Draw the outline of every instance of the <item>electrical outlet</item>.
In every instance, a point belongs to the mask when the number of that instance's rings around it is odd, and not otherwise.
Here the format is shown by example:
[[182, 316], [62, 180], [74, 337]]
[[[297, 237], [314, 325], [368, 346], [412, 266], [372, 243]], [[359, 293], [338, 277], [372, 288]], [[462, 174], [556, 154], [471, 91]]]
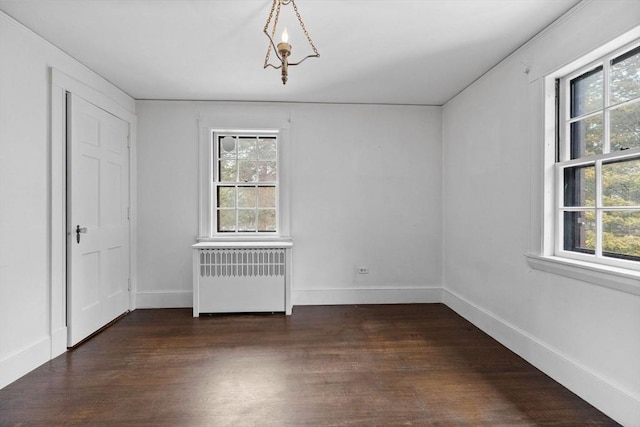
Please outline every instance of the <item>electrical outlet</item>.
[[369, 268], [367, 267], [358, 267], [358, 274], [368, 274], [369, 272]]

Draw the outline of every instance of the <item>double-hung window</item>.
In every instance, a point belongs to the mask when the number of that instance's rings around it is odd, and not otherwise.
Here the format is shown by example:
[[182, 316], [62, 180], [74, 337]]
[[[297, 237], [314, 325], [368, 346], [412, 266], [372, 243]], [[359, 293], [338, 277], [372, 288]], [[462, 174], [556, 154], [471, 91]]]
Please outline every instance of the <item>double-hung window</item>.
[[224, 236], [261, 235], [277, 235], [279, 220], [279, 186], [278, 131], [212, 131], [211, 138], [212, 149], [210, 190], [212, 230], [214, 235]]
[[555, 168], [555, 256], [616, 267], [640, 269], [640, 45], [636, 42], [611, 53], [556, 80], [557, 108], [557, 144]]
[[199, 207], [198, 243], [212, 242], [242, 244], [261, 242], [260, 244], [291, 243], [290, 225], [291, 115], [287, 110], [274, 108], [252, 110], [250, 114], [243, 107], [229, 104], [220, 109], [215, 109], [215, 115], [198, 117], [199, 137]]

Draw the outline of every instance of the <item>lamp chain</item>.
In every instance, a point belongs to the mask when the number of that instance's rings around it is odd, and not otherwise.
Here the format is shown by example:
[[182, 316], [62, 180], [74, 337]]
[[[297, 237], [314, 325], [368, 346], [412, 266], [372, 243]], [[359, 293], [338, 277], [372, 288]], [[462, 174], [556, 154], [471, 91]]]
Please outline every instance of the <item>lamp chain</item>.
[[[272, 30], [271, 37], [273, 39], [276, 30], [279, 17], [281, 3], [282, 2], [278, 1], [278, 5], [274, 22], [274, 25]], [[263, 31], [268, 34], [268, 27], [273, 16], [274, 11], [276, 2], [274, 1], [271, 8], [268, 18]], [[266, 53], [264, 65], [266, 67], [269, 61], [271, 49], [268, 48]]]
[[292, 5], [298, 20], [305, 35], [309, 43], [310, 44], [315, 55], [319, 56], [319, 54], [314, 44], [311, 39], [309, 34], [306, 28], [298, 11], [297, 6], [294, 0], [291, 0]]

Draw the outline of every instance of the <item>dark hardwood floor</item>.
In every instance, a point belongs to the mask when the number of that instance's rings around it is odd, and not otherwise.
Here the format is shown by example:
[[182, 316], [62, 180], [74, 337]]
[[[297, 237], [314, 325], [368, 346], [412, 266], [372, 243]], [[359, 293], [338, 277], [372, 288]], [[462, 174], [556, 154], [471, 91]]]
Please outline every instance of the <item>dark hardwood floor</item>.
[[183, 426], [612, 426], [616, 423], [441, 304], [416, 305], [294, 306], [293, 315], [221, 315], [192, 318], [190, 309], [136, 310], [72, 351], [52, 360], [0, 391], [0, 425]]

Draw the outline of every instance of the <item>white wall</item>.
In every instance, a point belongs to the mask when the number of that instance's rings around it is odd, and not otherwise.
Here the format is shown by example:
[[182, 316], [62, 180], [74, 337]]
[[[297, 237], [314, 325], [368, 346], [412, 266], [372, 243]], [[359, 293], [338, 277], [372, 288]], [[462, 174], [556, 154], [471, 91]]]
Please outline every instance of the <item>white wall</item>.
[[[262, 114], [275, 111], [292, 117], [292, 233], [295, 243], [294, 304], [409, 301], [439, 301], [444, 247], [445, 302], [587, 400], [626, 425], [640, 425], [638, 406], [640, 391], [640, 301], [637, 296], [529, 269], [523, 256], [530, 248], [532, 200], [537, 203], [537, 192], [531, 192], [530, 177], [540, 165], [539, 144], [542, 104], [541, 77], [638, 24], [640, 5], [636, 0], [599, 0], [584, 3], [576, 11], [524, 47], [446, 105], [443, 118], [440, 108], [387, 106], [138, 101], [138, 241], [138, 306], [188, 306], [191, 301], [190, 247], [197, 235], [198, 183], [198, 117]], [[50, 228], [49, 67], [55, 67], [103, 92], [133, 112], [133, 100], [93, 73], [0, 12], [0, 388], [50, 358]], [[368, 276], [357, 276], [354, 269], [361, 264], [372, 269]], [[525, 63], [532, 72], [523, 74]]]
[[[136, 107], [138, 118], [138, 207], [139, 211], [138, 256], [138, 306], [191, 306], [191, 247], [198, 233], [198, 117], [207, 118], [221, 128], [229, 125], [219, 117], [242, 116], [282, 116], [291, 118], [291, 229], [294, 242], [293, 304], [439, 301], [441, 282], [441, 108], [435, 107], [304, 104], [138, 101]], [[369, 266], [370, 274], [356, 275], [356, 266]]]
[[51, 284], [50, 237], [51, 231], [50, 164], [50, 66], [55, 68], [95, 88], [132, 111], [135, 107], [132, 99], [86, 68], [4, 14], [0, 11], [0, 387], [4, 386], [52, 357], [51, 343], [50, 294]]
[[536, 242], [529, 241], [537, 236], [531, 231], [539, 218], [535, 218], [541, 196], [539, 179], [542, 175], [543, 127], [542, 118], [543, 100], [542, 77], [625, 32], [640, 23], [640, 1], [587, 1], [522, 48], [444, 106], [443, 113], [444, 153], [443, 178], [445, 302], [493, 336], [594, 405], [625, 425], [640, 426], [640, 296], [535, 270], [528, 267], [525, 255]]

